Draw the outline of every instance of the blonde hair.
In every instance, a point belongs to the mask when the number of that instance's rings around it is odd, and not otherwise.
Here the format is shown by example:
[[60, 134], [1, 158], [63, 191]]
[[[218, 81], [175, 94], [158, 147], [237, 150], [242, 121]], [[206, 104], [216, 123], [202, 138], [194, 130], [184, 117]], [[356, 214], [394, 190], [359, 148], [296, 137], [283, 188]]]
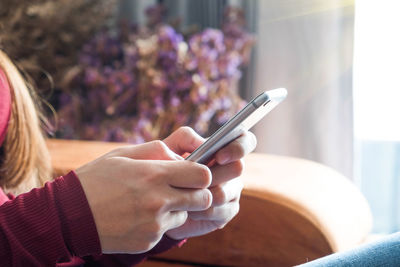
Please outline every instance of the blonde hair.
[[18, 194], [28, 191], [35, 187], [42, 186], [45, 182], [51, 178], [51, 167], [50, 156], [45, 142], [45, 138], [41, 128], [41, 119], [44, 116], [39, 112], [39, 108], [37, 96], [15, 66], [4, 52], [0, 50], [0, 67], [6, 75], [10, 86], [11, 100], [11, 112], [7, 131], [3, 145], [3, 157], [0, 164], [0, 186], [7, 192]]

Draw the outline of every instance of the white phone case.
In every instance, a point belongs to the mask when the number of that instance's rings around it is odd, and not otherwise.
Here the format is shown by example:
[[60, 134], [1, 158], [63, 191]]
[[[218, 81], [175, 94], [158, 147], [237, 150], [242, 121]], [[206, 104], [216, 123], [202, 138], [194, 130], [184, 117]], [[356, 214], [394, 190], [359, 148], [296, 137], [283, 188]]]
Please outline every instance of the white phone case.
[[287, 90], [283, 88], [279, 88], [263, 92], [250, 102], [232, 118], [222, 126], [205, 142], [185, 159], [199, 163], [206, 164], [217, 151], [238, 137], [244, 132], [251, 128], [268, 113], [283, 100], [287, 97]]

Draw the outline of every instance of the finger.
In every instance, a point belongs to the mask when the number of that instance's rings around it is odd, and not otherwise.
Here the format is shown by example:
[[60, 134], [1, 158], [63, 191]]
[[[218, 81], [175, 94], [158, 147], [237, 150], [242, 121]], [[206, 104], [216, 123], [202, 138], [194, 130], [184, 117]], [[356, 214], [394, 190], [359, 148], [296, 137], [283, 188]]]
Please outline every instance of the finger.
[[211, 192], [207, 189], [175, 189], [171, 196], [170, 200], [166, 208], [171, 211], [199, 211], [208, 209], [211, 205], [212, 201], [212, 196]]
[[225, 182], [237, 177], [238, 177], [242, 174], [244, 167], [244, 163], [243, 159], [241, 159], [224, 165], [215, 165], [210, 169], [212, 174], [212, 182], [211, 187]]
[[166, 217], [162, 220], [167, 224], [167, 228], [165, 231], [179, 227], [183, 225], [186, 221], [188, 217], [188, 215], [187, 211], [172, 211], [167, 213], [166, 212]]
[[165, 143], [171, 150], [180, 155], [182, 155], [185, 153], [190, 153], [192, 152], [205, 141], [205, 139], [196, 133], [192, 128], [188, 127], [180, 127], [179, 129], [174, 132], [164, 140]]
[[257, 140], [254, 134], [248, 131], [233, 141], [229, 144], [218, 151], [215, 156], [217, 163], [221, 165], [226, 164], [230, 162], [235, 161], [243, 157], [255, 149], [257, 142]]
[[193, 224], [194, 222], [189, 217], [184, 224], [178, 228], [173, 229], [166, 232], [166, 235], [171, 238], [176, 240], [183, 239], [191, 237], [205, 234], [209, 232], [208, 228], [200, 226], [193, 229]]
[[178, 228], [173, 229], [167, 232], [165, 234], [171, 238], [179, 240], [180, 239], [188, 238], [197, 236], [201, 236], [217, 229], [221, 229], [227, 223], [225, 222], [213, 221], [205, 220], [199, 221], [195, 221], [188, 217], [188, 218], [184, 224]]
[[237, 178], [220, 185], [213, 187], [210, 188], [211, 193], [213, 197], [212, 207], [221, 206], [232, 201], [237, 200], [240, 198], [241, 193], [243, 189], [243, 183], [242, 179]]
[[173, 187], [182, 188], [202, 189], [210, 186], [212, 179], [212, 174], [210, 170], [207, 166], [200, 164], [188, 161], [178, 161], [174, 162], [160, 162], [160, 164], [164, 164], [167, 182], [167, 183]]
[[114, 150], [109, 153], [113, 156], [117, 156], [126, 157], [134, 159], [141, 159], [164, 160], [183, 160], [183, 158], [169, 149], [169, 148], [163, 141], [157, 140], [146, 143], [137, 145], [125, 146]]
[[188, 214], [188, 218], [197, 221], [205, 220], [210, 221], [228, 222], [235, 216], [236, 216], [239, 211], [240, 206], [238, 202], [229, 202], [222, 206], [217, 207], [213, 207], [204, 211], [189, 212]]

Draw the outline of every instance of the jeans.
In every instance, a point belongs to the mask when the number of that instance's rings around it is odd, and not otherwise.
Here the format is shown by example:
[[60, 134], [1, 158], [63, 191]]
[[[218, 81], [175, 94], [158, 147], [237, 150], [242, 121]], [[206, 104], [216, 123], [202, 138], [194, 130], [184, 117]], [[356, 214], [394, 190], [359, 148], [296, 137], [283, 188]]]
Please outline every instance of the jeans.
[[324, 266], [328, 267], [333, 266], [356, 267], [360, 266], [364, 267], [391, 266], [400, 266], [400, 232], [388, 236], [371, 243], [366, 244], [351, 250], [330, 255], [301, 265], [303, 267], [317, 267]]

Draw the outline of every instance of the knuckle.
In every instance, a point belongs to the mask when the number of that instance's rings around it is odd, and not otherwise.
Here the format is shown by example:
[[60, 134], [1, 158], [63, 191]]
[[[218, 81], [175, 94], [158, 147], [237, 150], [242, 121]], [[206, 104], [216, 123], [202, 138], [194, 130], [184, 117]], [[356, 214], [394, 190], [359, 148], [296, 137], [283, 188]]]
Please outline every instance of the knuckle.
[[206, 188], [211, 184], [212, 180], [212, 175], [211, 171], [208, 167], [204, 165], [198, 164], [199, 168], [199, 172], [200, 172], [202, 178], [201, 183], [201, 185], [205, 188]]
[[188, 212], [186, 211], [183, 211], [179, 212], [179, 221], [184, 222], [187, 220], [188, 216]]
[[166, 152], [168, 148], [166, 144], [162, 141], [160, 140], [153, 140], [155, 141], [151, 141], [152, 146], [158, 151], [162, 152]]
[[191, 145], [195, 148], [197, 139], [200, 138], [201, 138], [195, 131], [195, 130], [188, 126], [183, 126], [181, 127], [180, 127], [178, 131], [179, 131], [180, 138], [185, 139], [187, 143]]
[[245, 149], [241, 143], [242, 142], [238, 142], [240, 141], [235, 140], [225, 148], [227, 153], [231, 155], [233, 159], [239, 159], [245, 156]]
[[180, 134], [184, 137], [193, 135], [195, 132], [191, 127], [187, 126], [181, 126], [178, 130]]
[[178, 213], [177, 220], [177, 224], [182, 225], [185, 223], [188, 217], [188, 212], [186, 211], [182, 211]]
[[162, 141], [160, 140], [156, 140], [151, 142], [154, 149], [161, 158], [166, 159], [171, 157], [170, 154], [169, 150], [170, 150], [166, 144]]
[[163, 199], [153, 199], [153, 200], [149, 202], [147, 207], [148, 211], [152, 214], [157, 214], [161, 213], [164, 208], [166, 205], [167, 204], [165, 200]]
[[203, 200], [203, 204], [202, 208], [205, 209], [206, 209], [210, 207], [212, 203], [212, 199], [213, 197], [210, 191], [211, 190], [206, 189], [201, 191], [203, 191], [202, 200]]
[[215, 206], [219, 206], [222, 205], [227, 202], [227, 196], [225, 191], [219, 186], [217, 186], [213, 188], [213, 203]]
[[242, 175], [244, 168], [244, 162], [241, 158], [241, 160], [239, 160], [233, 163], [233, 174], [237, 177]]
[[237, 145], [233, 147], [234, 151], [234, 154], [239, 158], [241, 158], [245, 156], [245, 149], [242, 144], [238, 143]]

